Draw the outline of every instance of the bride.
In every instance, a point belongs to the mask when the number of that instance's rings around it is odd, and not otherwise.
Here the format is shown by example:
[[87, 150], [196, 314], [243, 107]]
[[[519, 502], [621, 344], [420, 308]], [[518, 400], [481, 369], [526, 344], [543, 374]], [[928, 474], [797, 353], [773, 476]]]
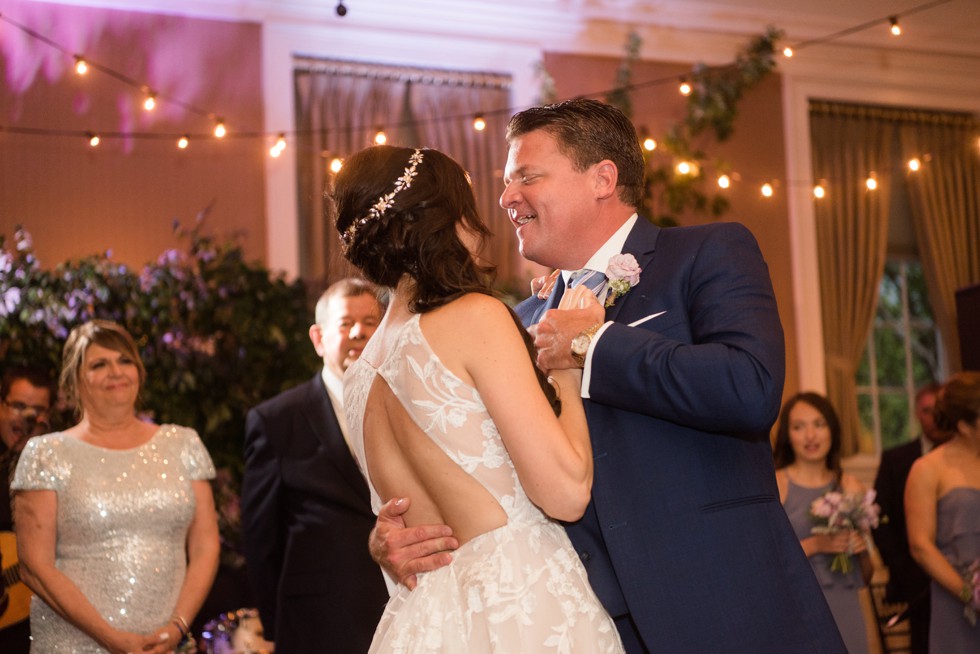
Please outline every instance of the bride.
[[[388, 603], [372, 643], [371, 652], [622, 652], [618, 633], [590, 587], [583, 566], [557, 520], [574, 521], [582, 516], [590, 497], [593, 470], [591, 448], [580, 394], [581, 370], [556, 371], [547, 379], [534, 367], [531, 341], [510, 309], [491, 294], [491, 267], [478, 264], [477, 252], [490, 231], [480, 219], [466, 173], [455, 161], [435, 150], [375, 146], [351, 156], [338, 175], [333, 196], [344, 255], [373, 282], [392, 289], [388, 312], [358, 361], [349, 368], [345, 380], [346, 410], [355, 455], [370, 485], [374, 510], [391, 497], [413, 498], [404, 517], [408, 525], [448, 523], [460, 545], [449, 566], [419, 576], [414, 591], [400, 585]], [[598, 301], [583, 287], [563, 297], [564, 307]]]

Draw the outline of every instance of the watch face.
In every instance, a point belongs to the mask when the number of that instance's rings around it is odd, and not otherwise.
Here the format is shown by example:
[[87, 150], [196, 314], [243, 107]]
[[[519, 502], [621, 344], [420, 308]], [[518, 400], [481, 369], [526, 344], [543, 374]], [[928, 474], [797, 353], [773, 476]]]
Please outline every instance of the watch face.
[[588, 351], [588, 347], [591, 339], [585, 335], [579, 334], [571, 341], [571, 351], [577, 354], [584, 354]]

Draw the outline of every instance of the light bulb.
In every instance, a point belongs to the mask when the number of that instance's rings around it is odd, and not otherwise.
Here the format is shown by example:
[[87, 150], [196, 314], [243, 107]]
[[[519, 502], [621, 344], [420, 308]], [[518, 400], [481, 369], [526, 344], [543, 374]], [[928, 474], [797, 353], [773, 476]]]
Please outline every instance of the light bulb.
[[769, 183], [764, 183], [761, 188], [761, 193], [764, 197], [768, 198], [773, 196], [774, 191], [772, 185]]
[[911, 172], [915, 172], [919, 171], [921, 167], [921, 161], [917, 158], [913, 158], [908, 161], [908, 167]]
[[643, 146], [647, 151], [651, 151], [655, 150], [657, 146], [657, 142], [652, 138], [648, 137], [643, 140]]
[[682, 80], [679, 87], [679, 91], [682, 95], [686, 96], [690, 95], [692, 91], [692, 87], [686, 80]]
[[869, 191], [873, 191], [877, 189], [878, 185], [876, 178], [870, 175], [865, 182], [866, 187]]
[[100, 143], [100, 138], [97, 134], [91, 133], [87, 133], [88, 140], [90, 147], [97, 147]]
[[902, 30], [895, 15], [890, 18], [890, 31], [893, 36], [899, 36], [902, 34]]
[[81, 75], [85, 75], [88, 71], [88, 65], [84, 58], [76, 55], [74, 59], [75, 59], [75, 70], [77, 74]]
[[731, 181], [730, 177], [726, 174], [722, 174], [717, 178], [717, 183], [720, 188], [727, 189], [731, 186]]
[[342, 169], [343, 165], [343, 160], [336, 157], [331, 160], [329, 168], [334, 173], [338, 173]]
[[378, 128], [378, 129], [374, 137], [374, 143], [378, 145], [384, 145], [387, 141], [387, 137], [385, 133], [382, 128]]
[[187, 148], [189, 144], [189, 140], [188, 136], [184, 135], [179, 138], [177, 142], [177, 147], [182, 150]]
[[478, 131], [482, 131], [486, 129], [486, 120], [480, 115], [474, 116], [473, 125], [474, 129]]
[[783, 49], [783, 53], [785, 57], [789, 58], [793, 57], [794, 53], [794, 52], [791, 47], [788, 46]]
[[227, 130], [222, 119], [219, 118], [216, 123], [214, 130], [214, 136], [218, 138], [222, 138], [227, 135]]
[[154, 109], [156, 102], [154, 93], [148, 93], [144, 100], [143, 106], [146, 111], [150, 111]]
[[813, 194], [814, 198], [819, 199], [823, 199], [826, 195], [826, 191], [823, 185], [818, 184], [813, 187]]

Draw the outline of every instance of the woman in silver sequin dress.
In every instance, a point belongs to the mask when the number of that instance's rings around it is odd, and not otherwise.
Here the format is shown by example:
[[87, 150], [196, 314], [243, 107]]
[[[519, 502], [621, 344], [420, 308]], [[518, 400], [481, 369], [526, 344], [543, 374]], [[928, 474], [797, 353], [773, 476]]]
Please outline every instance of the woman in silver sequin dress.
[[36, 593], [31, 606], [32, 653], [168, 653], [178, 645], [209, 591], [218, 565], [219, 540], [212, 494], [208, 480], [214, 477], [214, 465], [195, 431], [184, 427], [147, 423], [136, 417], [136, 400], [146, 374], [131, 336], [116, 323], [94, 320], [74, 329], [65, 345], [61, 386], [80, 412], [80, 422], [68, 430], [31, 439], [21, 457], [13, 480], [15, 520], [22, 579]]

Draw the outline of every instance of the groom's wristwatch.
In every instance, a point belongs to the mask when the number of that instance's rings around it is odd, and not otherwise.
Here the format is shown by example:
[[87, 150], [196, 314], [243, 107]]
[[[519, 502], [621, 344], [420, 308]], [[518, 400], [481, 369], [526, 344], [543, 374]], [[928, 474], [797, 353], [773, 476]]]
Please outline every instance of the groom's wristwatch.
[[584, 368], [586, 356], [592, 340], [594, 336], [604, 323], [598, 323], [581, 332], [572, 339], [570, 348], [572, 357], [578, 368]]

